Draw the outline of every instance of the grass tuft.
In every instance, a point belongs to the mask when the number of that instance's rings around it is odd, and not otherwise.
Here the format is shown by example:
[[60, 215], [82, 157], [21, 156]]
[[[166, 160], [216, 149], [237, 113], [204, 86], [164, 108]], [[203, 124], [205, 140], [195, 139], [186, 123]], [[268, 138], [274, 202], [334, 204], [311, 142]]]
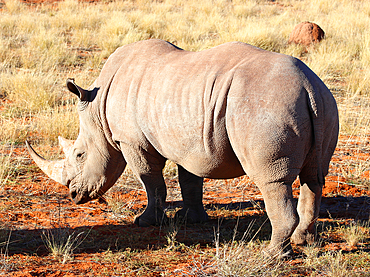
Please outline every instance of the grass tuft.
[[233, 241], [231, 242], [220, 245], [216, 245], [216, 266], [221, 276], [276, 276], [278, 272], [282, 272], [283, 262], [279, 259], [266, 255], [263, 250], [266, 246], [260, 243], [252, 241], [248, 242], [242, 241]]
[[[8, 240], [4, 242], [0, 242], [0, 275], [4, 275], [5, 276], [7, 272], [11, 271], [13, 267], [11, 263], [9, 261], [9, 245], [11, 236], [11, 232], [10, 231], [7, 239]], [[4, 247], [5, 245], [5, 249]]]
[[81, 232], [76, 235], [74, 231], [70, 234], [67, 230], [60, 228], [56, 228], [58, 229], [43, 231], [42, 238], [46, 247], [52, 256], [57, 259], [63, 264], [73, 259], [73, 253], [76, 248], [81, 244], [84, 239], [82, 236], [85, 232]]
[[350, 226], [345, 226], [341, 228], [343, 237], [349, 246], [352, 247], [356, 246], [367, 238], [369, 234], [369, 222], [363, 223], [363, 224], [359, 222], [352, 222], [348, 225]]
[[7, 12], [11, 14], [12, 15], [16, 15], [21, 13], [24, 12], [25, 8], [23, 3], [21, 1], [15, 0], [5, 0], [5, 5]]
[[321, 263], [318, 265], [321, 270], [326, 276], [335, 277], [339, 277], [356, 276], [352, 270], [349, 263], [345, 258], [345, 257], [342, 252], [343, 251], [335, 252], [331, 252], [331, 251], [326, 253], [320, 258]]
[[16, 170], [16, 166], [11, 163], [12, 156], [13, 146], [0, 145], [0, 192], [2, 190], [9, 180], [9, 179], [13, 174]]

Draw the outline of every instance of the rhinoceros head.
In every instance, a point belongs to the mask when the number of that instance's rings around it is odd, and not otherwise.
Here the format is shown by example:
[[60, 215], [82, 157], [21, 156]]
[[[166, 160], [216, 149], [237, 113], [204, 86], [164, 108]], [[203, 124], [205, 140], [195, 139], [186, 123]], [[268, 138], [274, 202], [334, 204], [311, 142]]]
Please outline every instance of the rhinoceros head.
[[107, 132], [109, 132], [102, 121], [102, 116], [99, 111], [100, 104], [97, 95], [98, 88], [91, 90], [85, 90], [76, 85], [72, 79], [67, 79], [67, 85], [68, 89], [79, 97], [79, 101], [78, 108], [80, 124], [80, 131], [77, 140], [69, 140], [59, 137], [59, 142], [67, 158], [56, 161], [49, 161], [38, 155], [28, 142], [26, 143], [29, 153], [37, 165], [53, 180], [69, 187], [71, 197], [75, 203], [81, 204], [100, 197], [113, 185], [122, 173], [125, 167], [126, 163], [121, 153], [107, 138]]

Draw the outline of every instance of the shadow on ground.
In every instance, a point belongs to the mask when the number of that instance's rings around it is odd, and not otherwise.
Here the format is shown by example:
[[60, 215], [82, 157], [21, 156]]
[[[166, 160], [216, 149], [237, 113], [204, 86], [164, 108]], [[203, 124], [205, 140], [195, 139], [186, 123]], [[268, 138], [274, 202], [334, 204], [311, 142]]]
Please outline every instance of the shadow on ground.
[[[228, 241], [234, 238], [240, 239], [248, 229], [250, 233], [246, 234], [246, 239], [256, 238], [262, 240], [270, 239], [271, 227], [263, 210], [264, 204], [263, 200], [250, 201], [225, 204], [214, 204], [205, 206], [208, 214], [217, 209], [231, 211], [246, 210], [255, 208], [260, 209], [260, 213], [240, 216], [234, 216], [228, 215], [216, 217], [211, 215], [209, 222], [198, 224], [186, 224], [186, 222], [176, 222], [172, 219], [168, 223], [158, 227], [149, 227], [143, 228], [127, 222], [117, 225], [100, 225], [92, 227], [83, 226], [74, 228], [33, 229], [13, 230], [5, 229], [1, 230], [2, 242], [9, 236], [8, 255], [23, 254], [44, 256], [50, 254], [45, 246], [46, 235], [58, 241], [66, 240], [69, 235], [73, 238], [79, 235], [78, 246], [74, 253], [95, 253], [110, 250], [139, 249], [155, 249], [166, 246], [168, 235], [176, 231], [176, 241], [188, 246], [195, 245], [213, 245], [217, 232], [221, 240]], [[339, 197], [323, 197], [320, 212], [320, 218], [327, 218], [334, 219], [341, 218], [359, 220], [368, 220], [370, 212], [370, 197], [365, 196], [359, 197]], [[182, 202], [172, 202], [171, 207], [181, 206]]]

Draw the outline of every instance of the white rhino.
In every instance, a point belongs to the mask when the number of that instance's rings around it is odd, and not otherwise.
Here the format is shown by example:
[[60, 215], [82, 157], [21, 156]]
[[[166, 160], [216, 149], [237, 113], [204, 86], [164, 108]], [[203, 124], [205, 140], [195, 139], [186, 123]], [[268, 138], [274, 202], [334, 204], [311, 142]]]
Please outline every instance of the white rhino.
[[[67, 158], [59, 161], [47, 161], [42, 158], [27, 144], [30, 154], [43, 171], [56, 181], [69, 187], [71, 196], [75, 203], [84, 203], [101, 196], [116, 182], [127, 164], [145, 186], [148, 198], [147, 209], [134, 221], [140, 226], [158, 225], [165, 216], [162, 208], [166, 198], [166, 189], [162, 172], [166, 159], [178, 164], [179, 179], [183, 200], [183, 209], [176, 215], [185, 216], [189, 222], [201, 222], [208, 219], [202, 203], [202, 192], [203, 178], [232, 178], [248, 174], [261, 190], [272, 227], [272, 236], [268, 251], [285, 255], [291, 252], [290, 238], [293, 243], [302, 244], [313, 238], [315, 222], [318, 216], [324, 177], [328, 172], [329, 162], [336, 146], [338, 135], [338, 115], [336, 103], [331, 93], [321, 80], [302, 62], [292, 57], [267, 51], [239, 42], [227, 43], [211, 49], [198, 52], [185, 51], [165, 41], [153, 39], [135, 43], [118, 48], [108, 59], [99, 76], [88, 91], [76, 85], [73, 79], [66, 80], [68, 89], [79, 97], [78, 109], [80, 121], [80, 132], [76, 142], [59, 138]], [[292, 184], [298, 175], [301, 183], [298, 207], [293, 204]]]

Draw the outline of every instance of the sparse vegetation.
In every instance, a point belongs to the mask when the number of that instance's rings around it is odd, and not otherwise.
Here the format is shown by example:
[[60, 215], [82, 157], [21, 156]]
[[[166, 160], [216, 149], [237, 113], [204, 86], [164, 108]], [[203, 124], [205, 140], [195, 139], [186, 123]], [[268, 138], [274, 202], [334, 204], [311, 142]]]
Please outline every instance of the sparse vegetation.
[[12, 152], [12, 147], [10, 147], [10, 151], [6, 151], [6, 146], [1, 146], [2, 149], [0, 151], [0, 191], [2, 190], [4, 186], [7, 182], [12, 174], [14, 170], [14, 168], [11, 164]]
[[349, 137], [344, 144], [342, 148], [347, 154], [347, 159], [341, 161], [339, 166], [341, 175], [346, 179], [353, 184], [370, 189], [370, 158], [362, 153], [366, 152], [370, 149], [367, 137], [359, 137]]
[[[11, 0], [0, 0], [0, 202], [0, 274], [9, 275], [15, 269], [31, 264], [32, 268], [43, 265], [50, 267], [50, 262], [36, 262], [35, 258], [46, 259], [45, 251], [73, 272], [73, 257], [80, 253], [92, 251], [91, 272], [109, 276], [150, 276], [154, 272], [160, 276], [269, 276], [368, 276], [370, 271], [369, 260], [370, 239], [369, 224], [357, 220], [350, 222], [336, 221], [331, 225], [321, 224], [319, 243], [296, 249], [301, 261], [292, 264], [263, 256], [262, 249], [270, 232], [262, 206], [243, 191], [249, 179], [240, 178], [233, 181], [207, 181], [214, 190], [232, 191], [236, 188], [242, 191], [239, 202], [252, 201], [253, 207], [230, 208], [226, 205], [208, 205], [211, 222], [193, 227], [170, 219], [170, 225], [144, 230], [128, 224], [142, 211], [145, 203], [145, 189], [127, 168], [115, 187], [105, 194], [108, 206], [91, 208], [91, 213], [81, 214], [77, 207], [66, 208], [63, 218], [67, 221], [80, 220], [79, 230], [47, 224], [42, 218], [43, 214], [51, 215], [50, 207], [60, 208], [60, 199], [55, 196], [62, 195], [64, 208], [71, 206], [65, 190], [46, 179], [24, 159], [21, 149], [27, 138], [37, 143], [45, 157], [51, 158], [61, 154], [54, 149], [58, 135], [73, 139], [77, 137], [79, 124], [75, 108], [76, 98], [65, 90], [66, 77], [74, 77], [79, 85], [87, 88], [98, 75], [106, 59], [117, 47], [143, 39], [156, 38], [167, 40], [186, 50], [199, 51], [230, 41], [241, 41], [269, 50], [295, 56], [303, 60], [324, 81], [334, 94], [339, 107], [341, 131], [340, 143], [332, 163], [330, 174], [340, 187], [343, 183], [353, 185], [357, 194], [370, 188], [369, 136], [370, 132], [370, 36], [367, 30], [370, 23], [370, 1], [333, 0], [274, 0], [223, 0], [187, 1], [171, 0], [155, 1], [149, 0], [99, 1], [92, 4], [75, 0], [58, 1], [53, 4], [29, 4], [25, 1]], [[287, 43], [290, 32], [297, 23], [308, 20], [317, 23], [326, 31], [326, 39], [308, 51], [303, 47]], [[169, 189], [168, 200], [173, 204], [181, 200], [179, 188], [175, 184], [177, 177], [177, 167], [169, 162], [163, 172]], [[105, 226], [89, 227], [97, 224], [93, 219], [84, 220], [84, 216], [98, 217], [97, 210], [104, 212]], [[249, 232], [249, 238], [242, 235], [252, 218], [257, 218], [257, 227]], [[219, 224], [218, 218], [223, 218], [223, 227], [214, 239], [213, 228]], [[172, 218], [176, 207], [167, 211]], [[338, 190], [333, 196], [346, 195]], [[98, 265], [104, 265], [104, 270], [93, 268]]]
[[65, 219], [60, 203], [59, 202], [55, 214], [50, 220], [53, 227], [52, 229], [43, 230], [41, 237], [47, 250], [50, 252], [51, 256], [55, 258], [60, 262], [64, 264], [69, 261], [73, 260], [73, 253], [81, 244], [86, 238], [88, 234], [84, 234], [84, 232], [77, 232], [73, 231], [66, 227], [64, 223]]
[[[251, 225], [249, 226], [240, 240], [236, 240], [235, 233], [233, 238], [230, 242], [220, 243], [219, 231], [215, 235], [215, 242], [216, 252], [214, 260], [214, 266], [220, 277], [221, 276], [241, 276], [276, 276], [283, 271], [284, 264], [281, 259], [271, 256], [264, 251], [266, 246], [262, 243], [253, 240], [247, 241], [246, 238], [250, 231]], [[257, 235], [255, 234], [253, 238]]]
[[[12, 266], [9, 262], [8, 249], [10, 241], [11, 236], [11, 232], [10, 231], [7, 240], [3, 241], [1, 240], [0, 243], [0, 275], [2, 275], [10, 270], [11, 270]], [[0, 232], [4, 231], [0, 229]], [[3, 238], [1, 235], [0, 238], [3, 239]]]
[[59, 260], [63, 264], [73, 259], [73, 253], [76, 248], [81, 244], [81, 239], [83, 232], [76, 234], [73, 231], [70, 235], [68, 231], [58, 228], [54, 230], [56, 231], [48, 230], [43, 233], [43, 240], [47, 249], [49, 250], [51, 255]]
[[342, 232], [344, 239], [350, 247], [353, 247], [358, 245], [358, 244], [363, 242], [369, 235], [369, 230], [370, 230], [369, 226], [369, 222], [364, 223], [358, 222], [351, 222], [349, 225], [342, 228]]

